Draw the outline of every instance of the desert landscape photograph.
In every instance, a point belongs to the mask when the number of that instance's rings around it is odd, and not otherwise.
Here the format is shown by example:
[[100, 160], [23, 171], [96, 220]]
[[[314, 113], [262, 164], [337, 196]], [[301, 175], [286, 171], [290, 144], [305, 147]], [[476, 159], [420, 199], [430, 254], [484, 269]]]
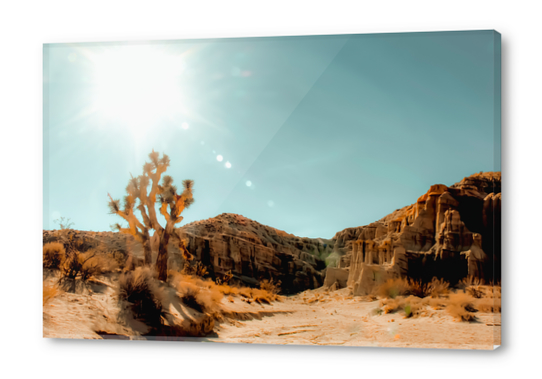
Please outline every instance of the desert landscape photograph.
[[61, 43], [43, 45], [43, 337], [62, 339], [107, 339], [188, 342], [492, 350], [501, 345], [501, 49], [499, 32], [479, 31], [174, 40], [145, 42]]

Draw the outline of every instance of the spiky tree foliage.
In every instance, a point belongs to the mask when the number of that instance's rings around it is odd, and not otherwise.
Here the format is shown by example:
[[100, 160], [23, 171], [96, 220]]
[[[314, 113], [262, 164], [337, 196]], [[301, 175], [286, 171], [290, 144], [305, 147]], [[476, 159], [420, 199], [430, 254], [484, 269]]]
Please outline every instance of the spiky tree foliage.
[[[128, 228], [123, 228], [119, 223], [114, 226], [120, 232], [133, 235], [143, 245], [146, 265], [151, 265], [151, 258], [150, 229], [154, 230], [159, 240], [159, 246], [156, 267], [158, 278], [165, 281], [167, 277], [167, 262], [168, 258], [167, 249], [169, 243], [172, 238], [177, 241], [183, 254], [190, 254], [186, 250], [186, 243], [178, 239], [174, 233], [175, 225], [183, 220], [181, 213], [194, 202], [192, 191], [194, 183], [191, 179], [182, 181], [183, 189], [180, 193], [173, 183], [173, 178], [168, 175], [162, 176], [170, 165], [169, 157], [165, 154], [160, 158], [158, 153], [153, 150], [149, 155], [150, 161], [145, 163], [143, 167], [143, 174], [137, 177], [131, 177], [126, 188], [127, 195], [124, 197], [122, 207], [120, 201], [113, 199], [109, 194], [109, 204], [110, 212], [123, 218], [128, 224]], [[165, 228], [158, 222], [156, 205], [157, 199], [159, 203], [158, 211], [164, 216], [166, 222]], [[142, 221], [135, 215], [139, 211]]]

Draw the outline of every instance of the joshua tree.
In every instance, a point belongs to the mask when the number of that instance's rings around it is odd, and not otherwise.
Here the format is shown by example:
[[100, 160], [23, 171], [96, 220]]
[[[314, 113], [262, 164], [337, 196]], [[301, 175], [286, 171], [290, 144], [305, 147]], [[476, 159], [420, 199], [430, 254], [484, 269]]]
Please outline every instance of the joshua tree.
[[[170, 163], [169, 157], [165, 154], [160, 158], [158, 153], [153, 150], [149, 155], [150, 161], [145, 163], [143, 167], [143, 174], [137, 177], [132, 176], [126, 188], [127, 195], [124, 197], [123, 210], [120, 206], [120, 200], [115, 200], [109, 195], [109, 207], [112, 214], [118, 215], [128, 222], [128, 228], [123, 228], [119, 223], [113, 226], [120, 232], [133, 235], [143, 246], [146, 265], [151, 265], [151, 240], [150, 230], [154, 229], [159, 241], [159, 248], [156, 263], [156, 271], [159, 279], [165, 281], [167, 277], [167, 265], [168, 255], [167, 250], [170, 239], [174, 239], [179, 243], [179, 247], [186, 258], [191, 257], [186, 248], [186, 242], [178, 239], [174, 231], [175, 225], [183, 220], [181, 213], [194, 202], [192, 191], [194, 181], [184, 179], [183, 184], [184, 189], [182, 193], [177, 194], [177, 187], [173, 185], [173, 177], [166, 175], [162, 179], [162, 174], [167, 170]], [[158, 197], [160, 203], [159, 210], [167, 222], [164, 228], [158, 221], [155, 205]], [[141, 222], [135, 215], [138, 210], [143, 221]], [[161, 178], [163, 183], [159, 184]]]

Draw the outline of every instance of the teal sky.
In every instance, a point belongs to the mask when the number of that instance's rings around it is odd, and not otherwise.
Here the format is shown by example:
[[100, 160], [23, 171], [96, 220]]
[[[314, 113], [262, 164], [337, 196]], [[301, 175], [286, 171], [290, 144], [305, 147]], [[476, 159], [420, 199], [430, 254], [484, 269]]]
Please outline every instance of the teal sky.
[[61, 216], [72, 219], [75, 229], [105, 231], [120, 218], [108, 214], [107, 193], [121, 199], [130, 174], [139, 175], [151, 149], [168, 154], [172, 162], [168, 172], [178, 184], [184, 179], [193, 179], [195, 203], [183, 213], [183, 224], [229, 211], [300, 236], [331, 238], [339, 230], [372, 222], [399, 208], [414, 202], [434, 183], [450, 185], [475, 172], [500, 170], [500, 35], [492, 31], [454, 32], [191, 40], [133, 43], [45, 44], [44, 50], [44, 230], [58, 227], [52, 221]]

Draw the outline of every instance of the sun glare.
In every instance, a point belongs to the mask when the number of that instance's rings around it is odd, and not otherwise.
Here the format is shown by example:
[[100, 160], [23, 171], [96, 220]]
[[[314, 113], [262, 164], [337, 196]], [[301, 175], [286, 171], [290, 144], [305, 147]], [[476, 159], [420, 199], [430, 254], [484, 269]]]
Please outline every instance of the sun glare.
[[159, 122], [166, 119], [171, 119], [178, 114], [182, 114], [182, 97], [180, 80], [183, 69], [183, 56], [170, 54], [152, 45], [127, 45], [119, 47], [111, 47], [93, 56], [95, 93], [94, 94], [94, 108], [101, 116], [124, 125], [135, 133], [156, 127]]

